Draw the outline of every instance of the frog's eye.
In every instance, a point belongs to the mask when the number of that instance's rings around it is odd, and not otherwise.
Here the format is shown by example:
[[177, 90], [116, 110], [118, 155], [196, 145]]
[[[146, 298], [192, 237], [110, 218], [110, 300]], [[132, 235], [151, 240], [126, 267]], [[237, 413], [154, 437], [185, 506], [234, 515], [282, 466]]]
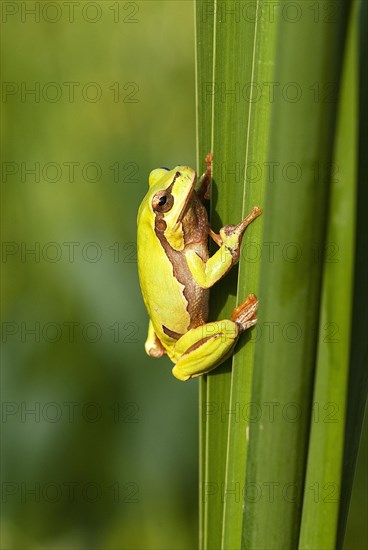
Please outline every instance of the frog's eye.
[[152, 204], [153, 209], [158, 212], [163, 213], [167, 212], [168, 211], [172, 208], [174, 202], [174, 198], [169, 192], [165, 191], [160, 191], [153, 197]]

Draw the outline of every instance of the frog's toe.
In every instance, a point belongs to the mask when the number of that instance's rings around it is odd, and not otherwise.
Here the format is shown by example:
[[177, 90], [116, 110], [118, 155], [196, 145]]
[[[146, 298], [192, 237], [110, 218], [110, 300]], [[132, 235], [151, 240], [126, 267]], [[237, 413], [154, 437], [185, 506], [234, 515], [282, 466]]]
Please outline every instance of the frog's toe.
[[249, 295], [244, 302], [234, 309], [231, 318], [231, 320], [237, 324], [239, 328], [240, 332], [242, 332], [255, 325], [257, 321], [256, 315], [258, 307], [258, 300], [254, 294], [249, 294]]

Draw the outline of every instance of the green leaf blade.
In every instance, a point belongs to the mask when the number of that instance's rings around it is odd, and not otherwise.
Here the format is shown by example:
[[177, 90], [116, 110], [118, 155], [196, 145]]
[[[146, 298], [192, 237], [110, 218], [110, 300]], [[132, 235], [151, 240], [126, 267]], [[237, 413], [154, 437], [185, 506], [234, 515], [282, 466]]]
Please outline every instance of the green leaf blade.
[[[262, 417], [251, 426], [246, 480], [253, 485], [253, 493], [246, 494], [243, 539], [243, 548], [295, 548], [298, 542], [312, 394], [322, 272], [321, 262], [316, 261], [315, 252], [323, 249], [329, 192], [328, 178], [324, 176], [331, 160], [336, 107], [336, 103], [316, 102], [310, 87], [317, 83], [338, 82], [340, 67], [340, 44], [343, 37], [344, 23], [340, 9], [340, 18], [336, 25], [327, 25], [322, 19], [317, 24], [305, 17], [293, 25], [281, 18], [275, 57], [275, 80], [281, 87], [290, 82], [297, 83], [305, 92], [298, 101], [286, 100], [282, 95], [275, 101], [270, 141], [269, 161], [282, 168], [275, 182], [267, 181], [264, 227], [264, 243], [274, 243], [275, 257], [263, 255], [261, 267], [259, 323], [263, 336], [256, 342], [253, 399], [263, 411]], [[282, 169], [293, 162], [301, 170], [302, 178], [293, 184]], [[271, 404], [274, 408], [275, 417], [268, 411]]]
[[318, 548], [327, 550], [336, 546], [337, 529], [341, 489], [341, 475], [344, 445], [347, 387], [349, 366], [353, 287], [357, 159], [357, 16], [353, 13], [351, 18], [340, 100], [334, 159], [334, 166], [338, 167], [337, 174], [332, 178], [329, 222], [327, 242], [338, 246], [338, 257], [331, 260], [328, 255], [325, 260], [320, 330], [309, 449], [299, 548], [303, 550]]
[[[230, 394], [226, 474], [224, 494], [224, 507], [222, 549], [240, 548], [241, 544], [243, 523], [243, 498], [245, 482], [247, 451], [251, 413], [250, 408], [254, 360], [254, 348], [255, 330], [242, 336], [233, 358]], [[251, 91], [248, 102], [247, 137], [243, 172], [244, 176], [244, 189], [242, 219], [246, 216], [255, 205], [263, 207], [266, 178], [265, 168], [268, 157], [268, 150], [271, 110], [272, 105], [265, 90], [259, 95], [259, 83], [273, 81], [273, 58], [277, 27], [277, 21], [260, 21], [257, 16], [262, 4], [258, 1], [255, 16], [253, 42], [249, 46], [248, 61], [251, 71], [248, 83]], [[262, 240], [263, 218], [261, 217], [249, 227], [244, 235], [239, 270], [237, 297], [237, 304], [241, 303], [250, 292], [258, 295], [260, 263], [260, 252], [262, 248]]]

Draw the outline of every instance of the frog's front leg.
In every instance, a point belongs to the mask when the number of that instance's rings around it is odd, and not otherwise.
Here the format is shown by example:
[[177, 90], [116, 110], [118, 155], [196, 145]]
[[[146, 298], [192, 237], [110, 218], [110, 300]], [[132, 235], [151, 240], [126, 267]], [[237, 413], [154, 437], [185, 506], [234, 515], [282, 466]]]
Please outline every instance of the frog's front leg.
[[147, 338], [145, 344], [145, 351], [149, 356], [159, 358], [166, 354], [166, 351], [156, 334], [151, 320], [150, 319], [149, 324]]
[[232, 352], [238, 338], [239, 334], [257, 323], [256, 314], [258, 303], [258, 299], [251, 293], [243, 304], [234, 309], [231, 320], [225, 320], [209, 323], [190, 330], [177, 341], [172, 358], [176, 363], [172, 371], [173, 375], [180, 380], [185, 381], [191, 378], [200, 376], [207, 373], [222, 363]]
[[243, 234], [247, 226], [257, 217], [263, 212], [259, 207], [254, 207], [249, 215], [243, 221], [236, 225], [229, 225], [222, 227], [218, 236], [210, 230], [210, 234], [220, 247], [218, 251], [205, 262], [202, 259], [197, 253], [196, 246], [188, 246], [185, 253], [188, 266], [193, 277], [197, 284], [203, 288], [209, 288], [222, 278], [238, 260], [240, 255], [240, 248]]

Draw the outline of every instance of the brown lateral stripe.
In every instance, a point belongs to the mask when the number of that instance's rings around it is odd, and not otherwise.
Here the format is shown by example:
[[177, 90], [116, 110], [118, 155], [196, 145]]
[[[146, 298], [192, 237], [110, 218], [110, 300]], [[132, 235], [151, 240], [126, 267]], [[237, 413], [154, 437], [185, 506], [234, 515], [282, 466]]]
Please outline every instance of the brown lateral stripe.
[[167, 327], [163, 325], [162, 326], [163, 332], [170, 337], [176, 340], [177, 340], [183, 335], [178, 333], [174, 331], [173, 331]]
[[205, 337], [202, 340], [198, 341], [187, 349], [182, 356], [183, 357], [188, 354], [197, 349], [207, 342], [208, 340], [212, 339], [217, 338], [222, 335], [222, 333], [218, 333], [213, 335]]
[[[199, 326], [206, 322], [208, 313], [208, 289], [201, 288], [195, 281], [189, 269], [185, 255], [185, 250], [175, 250], [170, 244], [164, 234], [167, 226], [163, 213], [155, 212], [155, 222], [154, 231], [172, 267], [174, 277], [183, 287], [183, 297], [186, 302], [186, 309], [189, 315], [190, 323], [187, 329]], [[193, 236], [186, 234], [185, 222], [183, 225], [184, 239], [185, 246], [187, 245], [186, 241], [188, 240], [190, 244], [200, 242], [201, 235], [195, 235], [196, 239], [193, 241]], [[207, 217], [202, 219], [203, 230], [207, 235]], [[206, 212], [203, 206], [202, 206], [204, 213]], [[196, 195], [194, 195], [194, 200], [196, 199]]]
[[156, 213], [155, 222], [155, 233], [169, 260], [172, 266], [174, 276], [184, 287], [183, 294], [187, 304], [186, 308], [190, 316], [191, 316], [188, 291], [187, 290], [188, 281], [189, 285], [192, 278], [184, 255], [180, 252], [172, 248], [164, 235], [167, 224], [160, 213]]

